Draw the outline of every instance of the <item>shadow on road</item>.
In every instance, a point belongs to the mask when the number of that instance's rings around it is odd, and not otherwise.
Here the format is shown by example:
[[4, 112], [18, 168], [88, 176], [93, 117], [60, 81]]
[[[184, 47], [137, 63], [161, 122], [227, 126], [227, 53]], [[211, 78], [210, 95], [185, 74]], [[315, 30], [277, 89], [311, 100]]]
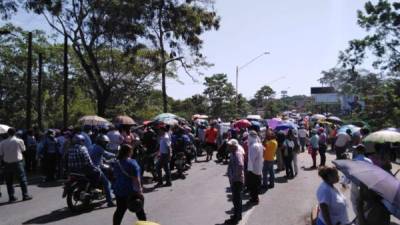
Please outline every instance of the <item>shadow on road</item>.
[[284, 176], [280, 177], [276, 177], [275, 179], [275, 183], [288, 183], [288, 179]]
[[24, 222], [21, 224], [48, 224], [68, 218], [80, 215], [85, 213], [89, 213], [95, 210], [100, 210], [104, 208], [100, 208], [98, 207], [105, 203], [103, 202], [98, 202], [100, 203], [93, 204], [93, 208], [80, 212], [71, 212], [68, 208], [64, 208], [52, 211], [51, 213], [34, 218]]

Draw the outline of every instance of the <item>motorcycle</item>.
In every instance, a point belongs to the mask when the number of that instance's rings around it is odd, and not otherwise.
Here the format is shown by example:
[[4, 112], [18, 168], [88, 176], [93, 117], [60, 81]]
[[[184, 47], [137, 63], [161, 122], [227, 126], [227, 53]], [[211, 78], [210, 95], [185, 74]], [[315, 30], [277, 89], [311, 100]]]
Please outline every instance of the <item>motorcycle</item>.
[[[99, 181], [95, 186], [91, 185], [88, 178], [84, 174], [76, 173], [70, 173], [67, 180], [64, 185], [63, 190], [62, 198], [66, 198], [67, 205], [69, 209], [73, 212], [77, 212], [89, 209], [94, 201], [102, 201], [106, 199], [105, 191], [101, 182]], [[112, 172], [109, 165], [105, 164], [103, 172], [107, 177], [110, 181], [112, 178]]]
[[147, 150], [144, 146], [140, 144], [141, 145], [137, 145], [135, 149], [135, 153], [132, 158], [136, 159], [138, 163], [142, 170], [141, 169], [142, 177], [145, 171], [152, 174], [153, 180], [157, 180], [157, 172], [156, 167], [158, 159], [157, 158], [157, 152], [152, 153]]
[[184, 176], [183, 172], [185, 171], [187, 167], [186, 166], [186, 156], [184, 152], [177, 152], [174, 159], [174, 164], [177, 169], [178, 174], [180, 177], [184, 177]]

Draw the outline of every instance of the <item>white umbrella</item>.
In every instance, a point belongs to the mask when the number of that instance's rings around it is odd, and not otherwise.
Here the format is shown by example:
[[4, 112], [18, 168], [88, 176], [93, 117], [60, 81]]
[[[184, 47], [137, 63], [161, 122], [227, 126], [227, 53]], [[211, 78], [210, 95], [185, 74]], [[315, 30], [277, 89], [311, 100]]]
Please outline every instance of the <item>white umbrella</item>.
[[8, 130], [10, 127], [8, 125], [0, 124], [0, 134], [4, 134], [8, 132]]
[[90, 116], [85, 116], [81, 117], [78, 121], [83, 125], [94, 126], [101, 126], [110, 124], [111, 123], [107, 120], [101, 117], [94, 115], [88, 115]]
[[325, 120], [326, 118], [327, 117], [321, 114], [314, 114], [311, 118], [311, 119], [319, 121], [317, 120]]

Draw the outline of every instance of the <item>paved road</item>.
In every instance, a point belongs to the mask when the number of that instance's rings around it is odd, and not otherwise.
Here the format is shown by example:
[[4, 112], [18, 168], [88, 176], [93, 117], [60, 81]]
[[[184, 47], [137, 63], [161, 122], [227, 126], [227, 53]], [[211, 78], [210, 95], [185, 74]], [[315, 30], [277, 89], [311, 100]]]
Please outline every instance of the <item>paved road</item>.
[[[228, 217], [233, 204], [227, 200], [230, 195], [228, 188], [228, 181], [225, 175], [227, 165], [221, 165], [214, 162], [195, 163], [185, 180], [177, 180], [173, 182], [173, 187], [153, 189], [153, 184], [145, 186], [146, 192], [145, 209], [150, 220], [166, 225], [215, 225], [222, 224]], [[309, 171], [301, 169], [300, 174], [294, 180], [286, 181], [282, 172], [277, 175], [277, 183], [274, 189], [270, 190], [262, 195], [258, 206], [251, 208], [247, 207], [241, 225], [304, 225], [309, 224], [310, 209], [316, 202], [315, 192], [320, 182], [316, 170]], [[3, 196], [0, 200], [0, 225], [37, 224], [75, 225], [85, 224], [110, 225], [115, 208], [105, 208], [104, 206], [82, 214], [72, 214], [66, 208], [65, 199], [61, 199], [62, 188], [60, 184], [46, 185], [32, 183], [29, 187], [34, 199], [26, 202], [17, 202], [13, 204], [6, 204], [5, 186], [2, 184]], [[311, 162], [310, 156], [303, 152], [299, 157], [299, 167], [309, 167]], [[132, 225], [136, 220], [135, 214], [127, 213], [123, 220], [123, 225]], [[328, 161], [334, 157], [328, 154]], [[19, 188], [16, 195], [20, 195]], [[399, 225], [400, 222], [395, 220]]]

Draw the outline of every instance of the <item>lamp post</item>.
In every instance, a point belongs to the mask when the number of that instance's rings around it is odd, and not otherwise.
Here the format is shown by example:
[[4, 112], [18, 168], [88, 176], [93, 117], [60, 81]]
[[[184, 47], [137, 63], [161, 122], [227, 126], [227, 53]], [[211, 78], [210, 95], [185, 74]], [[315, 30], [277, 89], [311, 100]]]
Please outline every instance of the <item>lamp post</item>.
[[239, 71], [243, 69], [258, 59], [265, 55], [270, 54], [270, 52], [263, 52], [263, 53], [254, 58], [242, 66], [236, 66], [236, 110], [239, 115], [239, 102], [238, 87], [238, 83]]

